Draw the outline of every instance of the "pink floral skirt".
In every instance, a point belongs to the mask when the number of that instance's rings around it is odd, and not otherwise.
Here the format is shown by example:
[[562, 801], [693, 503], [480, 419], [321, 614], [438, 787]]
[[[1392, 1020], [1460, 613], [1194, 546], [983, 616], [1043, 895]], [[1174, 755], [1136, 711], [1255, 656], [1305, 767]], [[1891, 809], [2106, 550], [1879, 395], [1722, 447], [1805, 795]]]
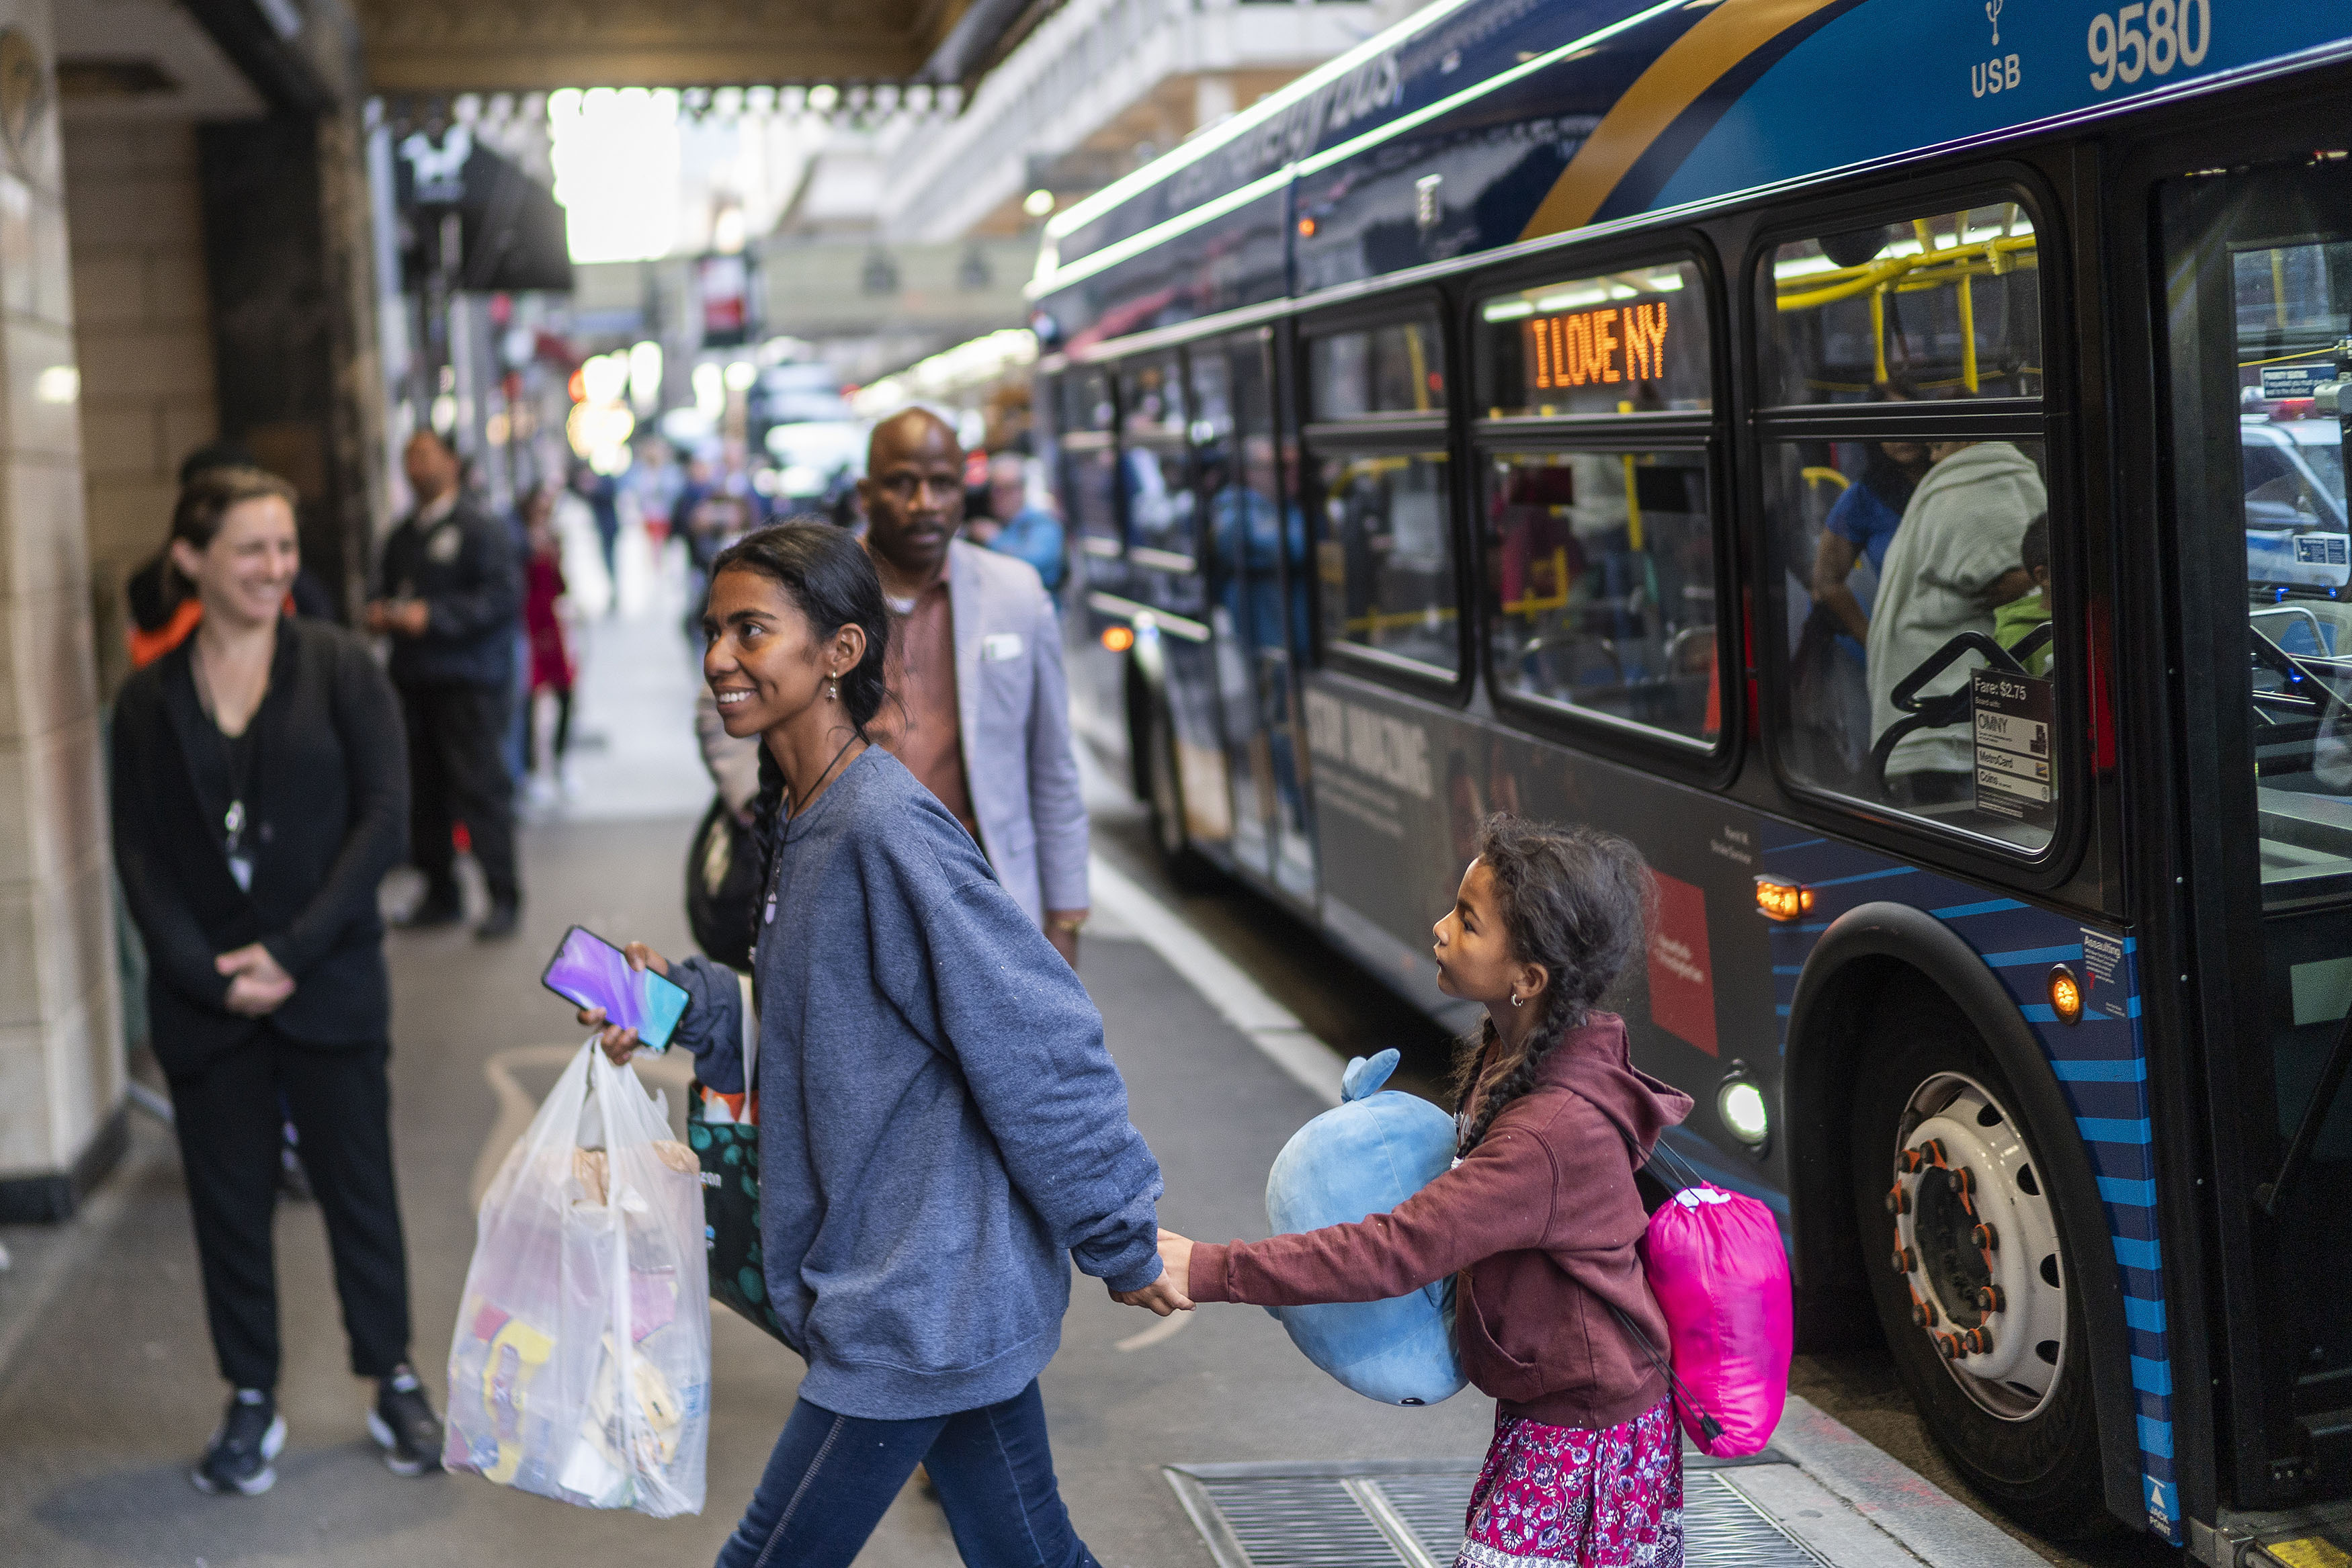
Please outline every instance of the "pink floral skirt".
[[1599, 1431], [1559, 1427], [1497, 1414], [1496, 1432], [1472, 1495], [1458, 1568], [1524, 1568], [1566, 1563], [1583, 1568], [1682, 1568], [1684, 1558], [1681, 1437], [1669, 1399], [1632, 1420]]

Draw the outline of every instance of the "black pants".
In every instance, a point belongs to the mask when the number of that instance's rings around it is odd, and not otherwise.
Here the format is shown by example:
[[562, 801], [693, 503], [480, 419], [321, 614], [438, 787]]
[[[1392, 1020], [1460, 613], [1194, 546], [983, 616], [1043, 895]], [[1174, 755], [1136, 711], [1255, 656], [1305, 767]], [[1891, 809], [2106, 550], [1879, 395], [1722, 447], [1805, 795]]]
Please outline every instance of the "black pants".
[[274, 1389], [281, 1363], [272, 1237], [281, 1146], [280, 1094], [299, 1133], [300, 1155], [326, 1225], [354, 1374], [382, 1378], [408, 1358], [410, 1326], [404, 1251], [391, 1158], [386, 1044], [324, 1048], [301, 1045], [266, 1025], [254, 1038], [170, 1085], [199, 1254], [207, 1316], [222, 1375], [236, 1388]]
[[410, 752], [412, 856], [427, 879], [427, 899], [454, 904], [457, 897], [451, 828], [463, 821], [494, 902], [511, 903], [519, 898], [513, 832], [513, 782], [503, 752], [510, 695], [502, 685], [413, 685], [401, 691]]
[[[549, 754], [551, 762], [559, 766], [567, 752], [572, 708], [572, 691], [567, 688], [542, 688], [551, 692], [555, 701], [555, 719]], [[524, 738], [526, 771], [534, 772], [538, 770], [540, 749], [536, 707], [539, 690], [534, 690], [526, 697]]]

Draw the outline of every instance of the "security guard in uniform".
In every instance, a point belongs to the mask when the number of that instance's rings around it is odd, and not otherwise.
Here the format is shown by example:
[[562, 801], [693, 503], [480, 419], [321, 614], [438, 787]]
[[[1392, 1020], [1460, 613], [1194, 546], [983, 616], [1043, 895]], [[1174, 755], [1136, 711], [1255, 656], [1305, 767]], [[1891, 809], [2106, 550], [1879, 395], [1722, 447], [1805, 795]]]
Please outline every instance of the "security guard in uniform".
[[366, 624], [392, 638], [391, 676], [402, 697], [411, 767], [412, 854], [427, 879], [426, 895], [405, 924], [413, 928], [453, 924], [463, 917], [454, 870], [453, 824], [462, 821], [488, 887], [491, 908], [475, 935], [488, 941], [515, 931], [520, 902], [513, 836], [513, 780], [501, 753], [513, 684], [513, 657], [521, 596], [520, 561], [509, 529], [462, 494], [460, 457], [443, 436], [422, 430], [406, 444], [404, 465], [419, 504], [388, 538]]

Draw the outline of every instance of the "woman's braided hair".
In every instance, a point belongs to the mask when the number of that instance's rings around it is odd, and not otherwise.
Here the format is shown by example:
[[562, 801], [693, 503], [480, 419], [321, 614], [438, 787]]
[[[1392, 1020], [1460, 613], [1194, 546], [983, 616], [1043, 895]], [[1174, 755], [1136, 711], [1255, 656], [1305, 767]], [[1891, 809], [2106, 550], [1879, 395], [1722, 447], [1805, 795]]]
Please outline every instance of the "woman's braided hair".
[[[755, 573], [782, 586], [820, 642], [846, 625], [857, 625], [866, 634], [865, 653], [856, 665], [838, 677], [840, 701], [856, 737], [867, 739], [866, 727], [887, 698], [887, 663], [891, 622], [877, 574], [863, 545], [848, 533], [825, 522], [801, 520], [757, 530], [722, 551], [712, 560], [710, 581], [732, 569]], [[759, 748], [759, 790], [754, 801], [754, 837], [760, 852], [759, 894], [752, 906], [752, 941], [758, 941], [785, 795], [785, 777], [764, 744]]]
[[1583, 1024], [1606, 991], [1645, 945], [1655, 894], [1651, 873], [1636, 850], [1622, 838], [1585, 825], [1556, 826], [1497, 813], [1481, 823], [1476, 853], [1493, 878], [1497, 909], [1515, 959], [1543, 966], [1549, 976], [1539, 1016], [1516, 1058], [1498, 1061], [1485, 1094], [1477, 1095], [1482, 1068], [1498, 1039], [1491, 1019], [1459, 1042], [1455, 1066], [1456, 1110], [1474, 1107], [1458, 1148], [1465, 1155], [1482, 1140], [1499, 1111], [1534, 1088], [1543, 1059], [1572, 1030]]

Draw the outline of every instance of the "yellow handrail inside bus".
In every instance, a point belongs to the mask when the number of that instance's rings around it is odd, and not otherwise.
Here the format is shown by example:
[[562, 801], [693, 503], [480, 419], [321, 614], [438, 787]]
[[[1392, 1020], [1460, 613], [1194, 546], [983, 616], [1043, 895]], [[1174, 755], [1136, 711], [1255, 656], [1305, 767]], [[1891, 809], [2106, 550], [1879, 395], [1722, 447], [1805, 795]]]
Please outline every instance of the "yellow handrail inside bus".
[[1801, 476], [1810, 486], [1832, 482], [1842, 491], [1849, 487], [1852, 481], [1833, 467], [1808, 465], [1801, 469]]
[[1395, 627], [1426, 624], [1433, 618], [1442, 622], [1454, 620], [1458, 612], [1451, 607], [1433, 607], [1428, 610], [1378, 612], [1347, 619], [1343, 623], [1348, 631], [1376, 632]]
[[1982, 243], [1924, 251], [1918, 255], [1881, 258], [1868, 263], [1777, 281], [1775, 286], [1784, 291], [1776, 303], [1782, 313], [1812, 308], [1899, 281], [1904, 292], [1937, 287], [1964, 276], [1990, 275], [2001, 268], [2001, 258], [2016, 253], [2035, 251], [2039, 236], [2030, 235], [1991, 238]]
[[1958, 303], [1962, 348], [1962, 382], [1968, 392], [1974, 396], [1979, 390], [1979, 364], [1972, 301], [1972, 287], [1969, 276], [1964, 272], [1958, 280]]
[[1565, 546], [1556, 548], [1552, 554], [1552, 567], [1558, 591], [1551, 595], [1538, 596], [1531, 592], [1517, 600], [1506, 601], [1500, 606], [1503, 613], [1532, 616], [1545, 612], [1565, 608], [1570, 601], [1570, 583]]

